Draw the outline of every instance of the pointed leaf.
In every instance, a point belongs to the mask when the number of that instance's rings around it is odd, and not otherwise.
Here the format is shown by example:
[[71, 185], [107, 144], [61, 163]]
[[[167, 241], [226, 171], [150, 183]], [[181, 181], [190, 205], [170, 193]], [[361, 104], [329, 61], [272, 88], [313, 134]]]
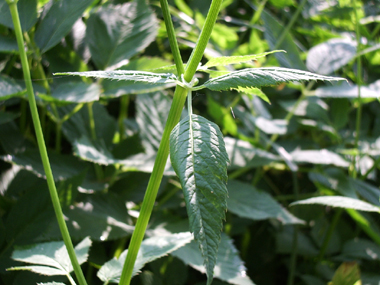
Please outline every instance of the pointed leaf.
[[190, 228], [199, 244], [200, 248], [207, 269], [208, 285], [212, 282], [213, 272], [216, 261], [217, 252], [221, 234], [222, 225], [222, 221], [225, 217], [227, 192], [226, 184], [227, 180], [227, 165], [229, 161], [225, 148], [223, 138], [218, 126], [202, 117], [197, 115], [193, 115], [181, 121], [177, 125], [173, 130], [170, 137], [170, 156], [173, 168], [179, 177], [184, 193], [187, 210], [190, 222]]
[[72, 27], [76, 21], [82, 14], [85, 10], [94, 0], [83, 0], [79, 1], [75, 0], [59, 0], [57, 1], [51, 1], [48, 5], [48, 10], [43, 16], [42, 20], [37, 29], [35, 33], [35, 39], [36, 43], [41, 50], [41, 52], [45, 52], [60, 42], [62, 38], [66, 36], [70, 31]]
[[258, 190], [251, 185], [234, 180], [229, 180], [228, 187], [229, 197], [227, 201], [229, 211], [241, 217], [257, 220], [262, 220], [271, 218], [279, 221], [284, 224], [304, 224], [303, 221], [294, 216], [273, 199], [268, 193]]
[[[253, 283], [246, 273], [246, 269], [231, 238], [224, 234], [222, 234], [221, 240], [218, 253], [214, 276], [231, 284], [242, 285], [253, 285]], [[171, 254], [180, 259], [186, 264], [188, 264], [192, 267], [201, 272], [206, 273], [201, 255], [197, 249], [197, 243], [193, 241], [181, 248], [171, 253]]]
[[240, 87], [249, 88], [267, 86], [291, 82], [300, 82], [308, 80], [337, 81], [346, 80], [342, 78], [324, 76], [304, 71], [277, 67], [271, 67], [267, 68], [249, 68], [231, 72], [225, 75], [211, 79], [204, 83], [204, 86], [214, 91], [218, 91], [236, 89]]
[[[188, 232], [182, 232], [184, 233], [173, 234], [165, 236], [157, 236], [146, 239], [142, 242], [134, 267], [133, 272], [133, 276], [139, 273], [145, 264], [166, 255], [188, 243], [193, 239], [192, 235]], [[115, 283], [119, 282], [122, 270], [128, 251], [129, 250], [125, 250], [118, 259], [114, 258], [103, 265], [98, 272], [97, 275], [103, 282], [108, 283], [108, 282]]]
[[316, 197], [294, 202], [289, 205], [292, 206], [297, 205], [312, 204], [316, 204], [328, 206], [341, 208], [352, 209], [363, 211], [372, 212], [376, 212], [380, 213], [380, 208], [366, 202], [356, 199], [347, 197], [339, 196], [322, 196], [320, 197]]
[[283, 50], [275, 50], [273, 51], [267, 52], [253, 55], [235, 56], [226, 56], [214, 58], [210, 59], [204, 66], [206, 67], [223, 66], [231, 64], [238, 64], [242, 63], [249, 62], [258, 58], [264, 57], [268, 55], [269, 54], [280, 52], [286, 52]]
[[96, 66], [100, 69], [119, 67], [127, 62], [133, 56], [145, 48], [155, 39], [157, 32], [157, 19], [145, 0], [137, 0], [132, 2], [119, 5], [111, 5], [103, 6], [90, 16], [87, 22], [86, 39], [88, 43], [93, 60]]

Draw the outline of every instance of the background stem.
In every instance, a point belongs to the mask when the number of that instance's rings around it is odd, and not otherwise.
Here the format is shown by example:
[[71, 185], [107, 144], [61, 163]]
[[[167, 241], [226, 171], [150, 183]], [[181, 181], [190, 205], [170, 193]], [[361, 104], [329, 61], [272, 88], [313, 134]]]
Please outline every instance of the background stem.
[[17, 7], [17, 2], [13, 1], [7, 0], [11, 13], [20, 54], [24, 78], [27, 90], [30, 108], [38, 145], [44, 169], [51, 198], [54, 209], [61, 233], [76, 275], [78, 280], [79, 284], [83, 285], [87, 284], [82, 271], [76, 257], [74, 248], [65, 222], [54, 180], [49, 161], [40, 122], [32, 85], [26, 53], [24, 47], [24, 43]]

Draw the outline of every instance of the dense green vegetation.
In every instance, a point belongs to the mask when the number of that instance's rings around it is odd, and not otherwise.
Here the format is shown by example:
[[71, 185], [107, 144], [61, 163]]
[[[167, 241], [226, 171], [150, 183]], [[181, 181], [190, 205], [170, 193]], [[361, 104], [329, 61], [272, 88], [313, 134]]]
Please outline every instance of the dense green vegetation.
[[[18, 0], [18, 17], [14, 0], [0, 0], [0, 284], [106, 284], [113, 283], [130, 284], [276, 284], [339, 285], [378, 284], [380, 280], [380, 194], [378, 173], [380, 161], [380, 107], [380, 1], [332, 0], [224, 0], [161, 1], [83, 0]], [[44, 153], [45, 143], [50, 163]]]

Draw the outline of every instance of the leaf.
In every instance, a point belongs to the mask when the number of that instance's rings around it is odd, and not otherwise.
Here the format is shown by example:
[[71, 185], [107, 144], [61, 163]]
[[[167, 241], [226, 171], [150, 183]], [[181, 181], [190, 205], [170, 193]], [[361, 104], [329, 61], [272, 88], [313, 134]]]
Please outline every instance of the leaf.
[[3, 124], [8, 123], [13, 121], [15, 121], [13, 120], [17, 118], [21, 116], [20, 115], [19, 113], [7, 112], [0, 112], [0, 125]]
[[[246, 273], [246, 269], [231, 238], [224, 234], [222, 234], [217, 257], [214, 276], [231, 284], [242, 285], [253, 285], [253, 283]], [[197, 249], [197, 243], [193, 241], [192, 242], [171, 253], [171, 254], [202, 273], [206, 273], [205, 267], [203, 265], [203, 259], [200, 253]]]
[[191, 231], [194, 233], [195, 239], [199, 244], [206, 268], [208, 279], [208, 285], [212, 280], [213, 274], [222, 227], [222, 219], [225, 218], [227, 191], [226, 185], [227, 181], [227, 165], [229, 161], [225, 148], [223, 138], [218, 126], [202, 117], [197, 115], [192, 116], [180, 121], [173, 130], [170, 137], [170, 157], [172, 165], [180, 180], [184, 194]]
[[355, 262], [343, 262], [336, 271], [331, 282], [327, 283], [330, 285], [361, 285], [362, 283], [360, 279], [360, 272], [358, 264]]
[[89, 84], [82, 82], [70, 82], [58, 85], [52, 92], [51, 96], [47, 95], [43, 96], [39, 95], [39, 97], [43, 98], [45, 101], [62, 103], [60, 102], [83, 103], [97, 101], [99, 100], [100, 90], [99, 86], [96, 84]]
[[157, 20], [154, 14], [144, 0], [137, 0], [132, 2], [119, 5], [111, 5], [103, 6], [89, 17], [87, 24], [86, 39], [89, 46], [92, 58], [98, 69], [115, 68], [125, 64], [133, 56], [145, 48], [155, 39], [157, 32]]
[[255, 148], [249, 143], [245, 141], [236, 139], [229, 137], [224, 138], [226, 149], [230, 162], [229, 169], [234, 170], [232, 169], [237, 169], [241, 167], [257, 167], [269, 164], [270, 162], [280, 161], [280, 158], [266, 151], [259, 149]]
[[[359, 91], [359, 87], [356, 85], [351, 85], [345, 82], [339, 86], [335, 86], [321, 87], [317, 88], [312, 95], [322, 98], [349, 98], [354, 99], [358, 98]], [[378, 80], [368, 86], [360, 86], [360, 92], [361, 98], [380, 98], [380, 80]]]
[[293, 160], [298, 163], [310, 163], [314, 164], [333, 165], [340, 167], [348, 167], [349, 163], [340, 156], [334, 152], [325, 149], [322, 149], [318, 150], [296, 150], [290, 153]]
[[3, 75], [0, 75], [0, 100], [6, 100], [13, 97], [17, 97], [22, 95], [25, 94], [22, 87], [18, 84], [16, 82], [14, 79]]
[[309, 50], [308, 55], [306, 61], [306, 65], [309, 70], [320, 74], [327, 75], [331, 74], [335, 71], [344, 66], [353, 59], [356, 55], [356, 42], [348, 38], [331, 39], [326, 42], [317, 45], [313, 47]]
[[0, 35], [0, 52], [5, 53], [17, 53], [18, 51], [18, 47], [16, 39], [11, 37]]
[[369, 240], [357, 238], [356, 238], [346, 242], [343, 247], [341, 253], [342, 255], [346, 260], [351, 259], [363, 259], [372, 261], [375, 260], [380, 260], [380, 246], [377, 244]]
[[363, 211], [372, 212], [380, 212], [380, 208], [366, 202], [356, 199], [347, 197], [339, 196], [322, 196], [320, 197], [316, 197], [294, 202], [290, 204], [290, 206], [299, 205], [312, 204], [316, 204], [328, 206], [341, 208], [352, 209]]
[[304, 221], [301, 220], [294, 216], [273, 199], [268, 193], [258, 190], [251, 185], [234, 180], [229, 180], [228, 187], [229, 197], [227, 201], [229, 211], [241, 217], [256, 220], [262, 220], [271, 218], [279, 221], [283, 224], [304, 224]]
[[[27, 31], [33, 27], [37, 20], [37, 0], [20, 0], [17, 2], [17, 6], [21, 27], [23, 31]], [[0, 24], [1, 24], [9, 28], [14, 29], [13, 24], [12, 18], [10, 12], [8, 4], [5, 0], [0, 0]]]
[[55, 0], [57, 1], [52, 1], [46, 6], [48, 10], [47, 12], [43, 14], [42, 20], [38, 26], [35, 33], [35, 40], [38, 47], [40, 48], [41, 52], [45, 52], [60, 42], [62, 38], [66, 36], [70, 31], [74, 24], [82, 14], [85, 10], [94, 0], [83, 0], [79, 1], [75, 0]]
[[[25, 249], [15, 250], [12, 255], [12, 259], [22, 262], [41, 265], [39, 266], [21, 266], [11, 268], [7, 270], [30, 270], [34, 272], [46, 275], [69, 275], [73, 270], [71, 262], [65, 246], [63, 242], [50, 242], [46, 243], [41, 243]], [[88, 252], [91, 245], [91, 241], [88, 237], [83, 240], [75, 247], [75, 251], [79, 264], [83, 264], [88, 258]]]
[[329, 77], [299, 70], [276, 67], [270, 67], [268, 68], [249, 68], [231, 72], [225, 75], [213, 78], [205, 82], [203, 86], [211, 90], [216, 91], [235, 89], [240, 88], [238, 87], [249, 88], [267, 86], [291, 82], [300, 82], [308, 80], [316, 80], [335, 81], [344, 80], [346, 79], [335, 77]]
[[208, 68], [210, 67], [219, 66], [223, 66], [231, 64], [238, 64], [242, 63], [249, 62], [258, 58], [264, 57], [268, 55], [269, 54], [280, 52], [286, 52], [283, 50], [276, 50], [268, 52], [253, 55], [235, 56], [225, 56], [214, 58], [212, 58], [203, 66]]
[[52, 281], [54, 282], [42, 283], [37, 283], [37, 285], [65, 285], [65, 284], [60, 282], [56, 282]]
[[[133, 270], [132, 276], [138, 274], [145, 264], [164, 256], [188, 243], [193, 239], [192, 235], [188, 232], [181, 233], [162, 236], [155, 236], [144, 240], [141, 244], [136, 260]], [[120, 278], [122, 270], [128, 251], [127, 249], [120, 255], [119, 259], [114, 258], [103, 265], [98, 272], [97, 275], [103, 282], [108, 283], [119, 283]]]
[[263, 100], [269, 104], [271, 104], [269, 98], [258, 88], [244, 88], [240, 86], [237, 88], [233, 90], [236, 90], [238, 92], [243, 93], [260, 97]]

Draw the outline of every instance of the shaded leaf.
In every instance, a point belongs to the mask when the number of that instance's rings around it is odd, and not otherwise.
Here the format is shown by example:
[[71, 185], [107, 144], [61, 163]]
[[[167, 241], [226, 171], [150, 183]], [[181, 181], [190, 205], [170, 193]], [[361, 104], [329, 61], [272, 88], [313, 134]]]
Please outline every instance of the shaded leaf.
[[202, 117], [193, 114], [192, 116], [180, 121], [173, 130], [170, 137], [170, 156], [172, 165], [180, 180], [184, 194], [188, 214], [190, 222], [190, 228], [199, 244], [204, 261], [207, 268], [208, 284], [212, 282], [213, 271], [215, 264], [222, 226], [222, 221], [225, 217], [227, 192], [226, 184], [227, 180], [227, 163], [229, 162], [224, 143], [223, 138], [218, 126]]
[[24, 92], [22, 87], [18, 84], [17, 84], [15, 80], [9, 77], [3, 76], [5, 75], [0, 75], [0, 100], [6, 100], [13, 97], [21, 96], [26, 93]]
[[18, 47], [17, 42], [15, 38], [8, 37], [6, 36], [0, 35], [0, 52], [5, 53], [3, 52], [16, 53], [18, 52]]
[[[63, 242], [50, 242], [46, 243], [41, 243], [28, 248], [15, 250], [12, 255], [12, 259], [22, 262], [41, 265], [43, 266], [24, 266], [14, 267], [9, 270], [30, 270], [34, 272], [46, 275], [69, 275], [73, 270], [71, 262], [65, 246]], [[74, 248], [79, 264], [84, 263], [88, 257], [88, 252], [91, 245], [91, 239], [86, 238]]]
[[136, 1], [119, 5], [111, 5], [103, 6], [89, 17], [87, 24], [86, 39], [89, 46], [92, 58], [96, 66], [100, 69], [104, 69], [108, 67], [119, 67], [127, 62], [127, 60], [145, 48], [155, 39], [157, 32], [157, 20], [154, 14], [144, 0], [136, 0]]
[[268, 193], [258, 190], [251, 185], [234, 180], [229, 180], [228, 187], [229, 197], [227, 200], [228, 210], [233, 213], [241, 217], [256, 220], [262, 220], [272, 218], [277, 220], [284, 224], [304, 224], [303, 221], [294, 216], [273, 199]]
[[268, 52], [253, 55], [235, 56], [226, 56], [214, 58], [211, 58], [204, 66], [206, 67], [223, 66], [231, 64], [236, 64], [253, 61], [254, 60], [258, 58], [264, 57], [270, 54], [280, 52], [286, 52], [283, 50], [276, 50]]
[[97, 101], [99, 100], [100, 90], [99, 86], [96, 84], [89, 84], [82, 82], [71, 82], [59, 85], [52, 91], [51, 96], [47, 95], [43, 96], [38, 96], [42, 98], [46, 101], [57, 102], [62, 102], [81, 103]]
[[355, 259], [376, 260], [380, 260], [380, 246], [377, 244], [369, 240], [361, 239], [356, 239], [358, 238], [351, 240], [347, 241], [344, 245], [341, 253], [345, 259], [350, 259], [354, 258]]
[[[157, 236], [145, 239], [141, 244], [136, 260], [133, 270], [132, 276], [138, 274], [145, 264], [166, 255], [188, 243], [193, 239], [192, 235], [188, 232], [181, 233], [162, 236]], [[98, 272], [97, 275], [103, 282], [117, 283], [119, 282], [122, 270], [128, 251], [129, 250], [125, 250], [118, 259], [114, 258], [103, 265]]]
[[4, 112], [0, 112], [0, 125], [3, 124], [8, 123], [13, 121], [21, 115], [18, 113]]
[[269, 98], [258, 88], [244, 88], [239, 86], [238, 88], [234, 89], [235, 90], [239, 92], [243, 93], [260, 97], [261, 99], [270, 104], [271, 104]]
[[[28, 31], [36, 23], [37, 19], [37, 0], [20, 0], [17, 2], [17, 6], [21, 27], [23, 31]], [[1, 24], [9, 28], [14, 29], [13, 24], [12, 18], [10, 12], [9, 7], [5, 0], [0, 0], [0, 24]]]
[[205, 82], [203, 86], [210, 89], [210, 90], [217, 91], [236, 89], [240, 87], [247, 88], [267, 86], [291, 82], [300, 82], [308, 80], [337, 81], [344, 80], [346, 79], [335, 77], [328, 77], [304, 71], [277, 67], [270, 67], [266, 68], [249, 68], [231, 72], [225, 75], [213, 78]]
[[[238, 252], [230, 238], [224, 234], [222, 234], [217, 257], [214, 273], [214, 277], [218, 278], [231, 284], [242, 285], [252, 285], [254, 284], [246, 274], [246, 269], [243, 262], [239, 256]], [[203, 265], [203, 259], [200, 253], [197, 249], [197, 243], [193, 240], [192, 242], [173, 252], [171, 254], [180, 259], [184, 262], [202, 273], [206, 273], [206, 269]]]
[[85, 10], [94, 0], [84, 0], [80, 1], [74, 0], [59, 0], [55, 1], [52, 1], [44, 8], [49, 10], [43, 14], [42, 20], [35, 32], [35, 40], [37, 45], [41, 50], [41, 52], [45, 52], [60, 42], [62, 38], [66, 36], [70, 31], [72, 27]]
[[[359, 86], [350, 84], [344, 83], [339, 86], [335, 86], [321, 87], [317, 88], [312, 95], [323, 98], [348, 98], [357, 99], [359, 95]], [[380, 98], [380, 80], [378, 80], [368, 86], [360, 86], [360, 92], [361, 98]]]
[[339, 196], [322, 196], [320, 197], [316, 197], [294, 202], [289, 205], [293, 206], [295, 205], [316, 204], [340, 208], [353, 209], [362, 211], [373, 212], [380, 212], [380, 208], [366, 202], [356, 199], [347, 197]]
[[332, 39], [326, 42], [317, 45], [313, 47], [309, 50], [306, 62], [306, 66], [310, 71], [325, 75], [331, 74], [338, 69], [344, 66], [353, 59], [356, 55], [356, 42], [348, 38], [338, 39]]

